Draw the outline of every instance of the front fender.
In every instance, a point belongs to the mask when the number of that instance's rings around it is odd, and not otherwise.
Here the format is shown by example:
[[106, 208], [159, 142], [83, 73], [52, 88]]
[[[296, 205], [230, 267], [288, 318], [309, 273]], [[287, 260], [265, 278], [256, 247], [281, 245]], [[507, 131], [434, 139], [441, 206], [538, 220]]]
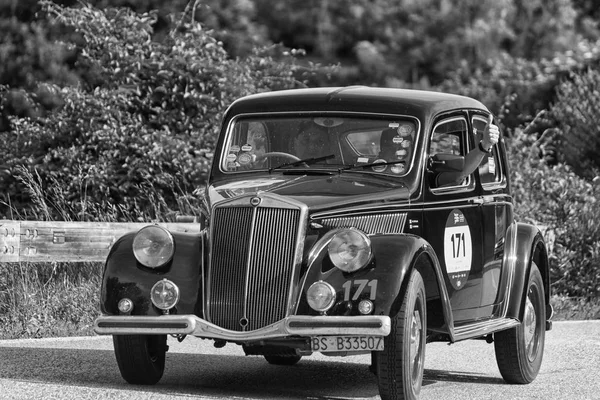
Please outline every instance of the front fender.
[[172, 313], [202, 315], [202, 295], [201, 278], [204, 231], [198, 234], [171, 232], [175, 243], [175, 252], [172, 260], [165, 266], [158, 269], [150, 269], [138, 263], [133, 253], [132, 242], [137, 232], [131, 232], [118, 239], [111, 248], [105, 265], [102, 283], [100, 303], [102, 313], [106, 315], [120, 315], [117, 307], [119, 300], [126, 297], [132, 300], [135, 305], [130, 315], [146, 315], [151, 316], [162, 315], [161, 311], [152, 305], [150, 299], [150, 292], [152, 287], [156, 282], [165, 278], [175, 283], [180, 288], [180, 300]]
[[[375, 306], [373, 314], [380, 315], [393, 316], [398, 310], [401, 297], [406, 278], [416, 266], [422, 267], [426, 264], [432, 269], [433, 274], [427, 274], [434, 282], [440, 295], [444, 316], [447, 326], [452, 326], [451, 308], [439, 263], [434, 251], [427, 241], [417, 236], [404, 234], [380, 234], [370, 236], [373, 256], [371, 262], [365, 268], [353, 273], [345, 273], [333, 266], [327, 253], [326, 246], [321, 246], [321, 250], [310, 265], [304, 281], [300, 308], [305, 311], [309, 309], [306, 300], [306, 292], [312, 283], [322, 280], [330, 284], [336, 291], [336, 303], [327, 315], [358, 315], [357, 306], [359, 301], [366, 298], [373, 300]], [[367, 283], [363, 287], [361, 292], [357, 294], [362, 283]]]
[[545, 304], [549, 307], [550, 290], [549, 267], [547, 251], [543, 237], [539, 229], [533, 225], [522, 223], [518, 223], [511, 225], [506, 235], [509, 241], [503, 262], [510, 270], [512, 277], [508, 281], [507, 288], [508, 292], [506, 317], [522, 320], [527, 293], [529, 276], [531, 269], [532, 262], [536, 262], [544, 281], [545, 291]]

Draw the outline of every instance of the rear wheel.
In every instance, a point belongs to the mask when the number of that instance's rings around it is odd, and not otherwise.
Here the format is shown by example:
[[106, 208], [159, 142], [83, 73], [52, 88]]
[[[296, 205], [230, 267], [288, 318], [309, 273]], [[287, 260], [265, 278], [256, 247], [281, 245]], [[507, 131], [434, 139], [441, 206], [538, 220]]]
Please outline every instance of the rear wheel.
[[545, 339], [545, 300], [543, 279], [536, 264], [532, 262], [528, 285], [527, 295], [523, 319], [520, 325], [514, 328], [494, 334], [495, 351], [498, 366], [501, 374], [505, 381], [509, 383], [524, 384], [532, 382], [536, 377], [541, 366], [543, 355]]
[[391, 399], [417, 399], [421, 390], [424, 368], [426, 337], [426, 300], [424, 283], [421, 275], [418, 270], [414, 270], [411, 275], [405, 292], [399, 312], [392, 318], [390, 335], [384, 339], [384, 350], [380, 352], [375, 352], [375, 363], [380, 395], [382, 400]]
[[167, 339], [166, 335], [113, 335], [113, 341], [116, 359], [122, 376], [129, 384], [151, 385], [156, 384], [161, 378], [164, 372], [167, 347], [166, 343]]
[[284, 365], [289, 366], [294, 365], [301, 360], [302, 356], [298, 355], [264, 355], [265, 360], [270, 364], [277, 365]]

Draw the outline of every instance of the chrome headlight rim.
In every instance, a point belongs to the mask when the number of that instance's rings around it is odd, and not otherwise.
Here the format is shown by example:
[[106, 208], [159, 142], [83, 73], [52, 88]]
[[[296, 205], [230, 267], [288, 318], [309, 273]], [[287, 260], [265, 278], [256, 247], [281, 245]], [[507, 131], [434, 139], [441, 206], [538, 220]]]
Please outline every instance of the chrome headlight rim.
[[[330, 310], [334, 305], [336, 301], [337, 295], [336, 291], [330, 283], [320, 280], [311, 284], [306, 293], [307, 302], [312, 309], [318, 312], [324, 313]], [[320, 288], [327, 292], [319, 292], [324, 294], [328, 294], [330, 298], [325, 302], [319, 306], [317, 306], [315, 301], [311, 300], [314, 296], [311, 294], [318, 289], [316, 288]]]
[[[149, 225], [142, 228], [136, 233], [132, 243], [132, 250], [137, 261], [145, 267], [154, 269], [163, 267], [173, 259], [175, 248], [174, 239], [171, 233], [166, 229], [157, 225]], [[166, 251], [158, 256], [154, 254], [148, 254], [148, 251], [155, 251], [157, 250], [164, 250]], [[152, 240], [157, 238], [162, 239], [162, 241]]]
[[[356, 228], [342, 228], [335, 231], [328, 244], [327, 249], [329, 257], [334, 266], [344, 272], [349, 273], [355, 272], [360, 270], [369, 264], [372, 258], [372, 248], [371, 241], [366, 233]], [[347, 245], [348, 239], [357, 239], [352, 245], [359, 245], [357, 249], [354, 248], [350, 250], [358, 250], [356, 256], [351, 259], [341, 256], [341, 249], [345, 242]], [[345, 255], [348, 256], [348, 250]]]
[[180, 290], [178, 286], [173, 282], [165, 278], [156, 282], [151, 289], [151, 301], [153, 305], [163, 311], [167, 311], [173, 309], [178, 303], [180, 299]]

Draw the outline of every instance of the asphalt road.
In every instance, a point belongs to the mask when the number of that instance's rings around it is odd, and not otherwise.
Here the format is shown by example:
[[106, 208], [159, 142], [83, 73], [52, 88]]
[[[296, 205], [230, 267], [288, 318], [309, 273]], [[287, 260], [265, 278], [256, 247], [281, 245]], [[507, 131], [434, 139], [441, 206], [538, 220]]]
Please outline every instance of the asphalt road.
[[[121, 378], [115, 361], [110, 337], [73, 338], [0, 341], [0, 399], [249, 399], [379, 399], [375, 378], [368, 370], [369, 356], [357, 356], [344, 358], [315, 355], [303, 359], [293, 367], [271, 366], [260, 357], [245, 357], [240, 347], [230, 344], [221, 349], [215, 349], [210, 341], [188, 338], [182, 343], [169, 339], [170, 350], [167, 356], [167, 369], [159, 385], [148, 387], [127, 385]], [[600, 400], [600, 321], [582, 321], [578, 322], [557, 322], [547, 336], [545, 355], [540, 373], [535, 381], [528, 385], [508, 385], [503, 382], [496, 366], [493, 347], [483, 341], [467, 341], [451, 345], [439, 343], [428, 344], [421, 399], [489, 399]]]

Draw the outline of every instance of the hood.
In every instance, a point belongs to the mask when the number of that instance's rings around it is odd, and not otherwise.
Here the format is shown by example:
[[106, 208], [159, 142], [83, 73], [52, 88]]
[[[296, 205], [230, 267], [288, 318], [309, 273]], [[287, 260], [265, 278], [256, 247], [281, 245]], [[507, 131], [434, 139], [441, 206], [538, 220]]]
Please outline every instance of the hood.
[[259, 192], [268, 192], [292, 198], [305, 204], [313, 211], [329, 209], [344, 206], [388, 202], [393, 200], [400, 201], [409, 199], [410, 194], [408, 189], [401, 179], [397, 181], [353, 173], [344, 173], [331, 175], [286, 175], [282, 174], [253, 176], [243, 180], [238, 176], [234, 179], [225, 180], [208, 186], [208, 197], [211, 204], [227, 199], [240, 196], [255, 194]]

